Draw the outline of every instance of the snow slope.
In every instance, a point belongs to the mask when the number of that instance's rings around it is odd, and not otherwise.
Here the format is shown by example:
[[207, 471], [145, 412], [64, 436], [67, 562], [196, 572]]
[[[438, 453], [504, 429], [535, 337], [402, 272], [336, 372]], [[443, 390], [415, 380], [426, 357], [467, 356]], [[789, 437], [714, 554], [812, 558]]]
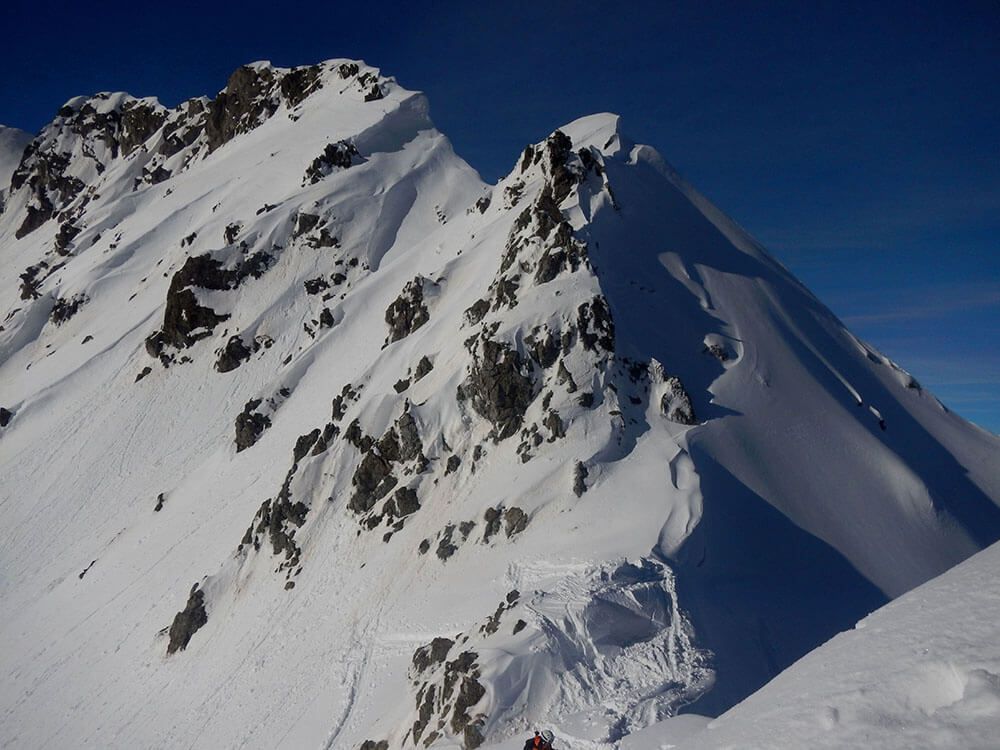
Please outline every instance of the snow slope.
[[338, 60], [290, 71], [259, 62], [237, 70], [221, 93], [166, 109], [154, 100], [109, 93], [71, 100], [24, 153], [0, 221], [0, 298], [7, 307], [0, 332], [0, 406], [7, 410], [0, 438], [0, 570], [2, 743], [18, 746], [354, 747], [475, 745], [512, 739], [540, 721], [583, 746], [607, 746], [678, 712], [718, 715], [857, 619], [1000, 538], [1000, 441], [949, 412], [900, 368], [857, 339], [762, 248], [677, 176], [650, 147], [631, 143], [612, 114], [583, 117], [524, 150], [507, 178], [487, 187], [432, 125], [426, 100], [361, 62]]
[[[680, 746], [684, 748], [832, 748], [855, 747], [884, 748], [956, 748], [983, 749], [995, 747], [1000, 727], [1000, 545], [993, 545], [946, 573], [895, 600], [814, 651]], [[655, 726], [646, 731], [647, 747], [657, 747]], [[638, 743], [621, 747], [643, 747]]]

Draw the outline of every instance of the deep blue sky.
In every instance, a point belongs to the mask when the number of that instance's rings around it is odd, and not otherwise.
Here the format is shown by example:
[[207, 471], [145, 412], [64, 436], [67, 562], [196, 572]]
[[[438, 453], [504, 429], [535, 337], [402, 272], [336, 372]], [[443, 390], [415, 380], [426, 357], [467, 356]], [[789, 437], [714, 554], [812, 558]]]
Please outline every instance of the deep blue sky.
[[7, 0], [0, 14], [6, 32], [0, 82], [0, 122], [36, 132], [70, 96], [110, 89], [155, 96], [171, 105], [191, 96], [215, 93], [238, 64], [264, 58], [286, 67], [334, 57], [361, 57], [409, 87], [429, 93], [434, 121], [453, 141], [457, 150], [490, 181], [509, 170], [521, 148], [571, 119], [597, 111], [617, 111], [632, 138], [654, 145], [697, 187], [756, 236], [862, 337], [902, 364], [954, 410], [1000, 434], [1000, 6], [999, 2], [658, 2], [400, 3], [384, 2], [317, 3], [103, 2], [70, 5]]

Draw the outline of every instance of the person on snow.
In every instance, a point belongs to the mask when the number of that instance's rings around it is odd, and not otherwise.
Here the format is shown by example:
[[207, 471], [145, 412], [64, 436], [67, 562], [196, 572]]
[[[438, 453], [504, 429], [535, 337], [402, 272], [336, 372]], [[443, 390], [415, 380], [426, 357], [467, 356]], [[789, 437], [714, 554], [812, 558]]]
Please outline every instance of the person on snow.
[[524, 746], [524, 750], [553, 750], [552, 745], [554, 738], [553, 733], [549, 730], [544, 730], [541, 732], [535, 732], [534, 738], [527, 740]]

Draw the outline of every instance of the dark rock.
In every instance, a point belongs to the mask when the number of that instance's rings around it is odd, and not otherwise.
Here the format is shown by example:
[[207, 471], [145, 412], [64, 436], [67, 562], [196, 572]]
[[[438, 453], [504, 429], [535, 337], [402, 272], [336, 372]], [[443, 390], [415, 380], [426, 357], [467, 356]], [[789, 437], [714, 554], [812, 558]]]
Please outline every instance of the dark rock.
[[320, 220], [320, 216], [299, 211], [296, 215], [294, 227], [293, 228], [292, 237], [296, 238], [313, 230], [318, 224]]
[[703, 352], [712, 356], [723, 363], [729, 360], [729, 354], [723, 346], [714, 343], [705, 346]]
[[212, 152], [239, 134], [248, 132], [272, 115], [277, 108], [277, 102], [271, 95], [275, 76], [271, 69], [242, 66], [231, 75], [225, 88], [209, 103], [205, 126], [205, 132], [208, 151]]
[[343, 79], [349, 78], [358, 74], [359, 66], [355, 63], [342, 63], [338, 68], [338, 74]]
[[159, 493], [157, 497], [157, 501], [153, 512], [157, 512], [161, 511], [164, 506], [165, 498], [165, 493]]
[[566, 252], [560, 249], [546, 250], [538, 262], [534, 281], [538, 284], [543, 284], [554, 280], [566, 262]]
[[358, 750], [388, 750], [389, 746], [388, 741], [384, 740], [377, 741], [371, 740], [365, 740], [360, 746]]
[[522, 619], [518, 619], [513, 628], [512, 634], [516, 634], [522, 631], [528, 624]]
[[561, 384], [565, 384], [568, 393], [574, 393], [577, 389], [577, 385], [572, 375], [566, 367], [564, 362], [560, 362], [559, 367], [557, 371], [556, 382]]
[[457, 455], [451, 455], [448, 459], [446, 465], [445, 475], [451, 474], [458, 469], [461, 463], [461, 458]]
[[44, 262], [28, 267], [18, 276], [21, 280], [20, 295], [20, 300], [38, 299], [40, 296], [39, 290], [42, 282], [37, 278], [46, 265]]
[[573, 492], [577, 497], [581, 497], [583, 493], [587, 490], [586, 480], [589, 474], [588, 470], [582, 462], [577, 461], [574, 468], [574, 475]]
[[483, 541], [488, 542], [496, 534], [500, 531], [502, 523], [502, 512], [500, 508], [489, 507], [484, 513], [485, 527]]
[[557, 130], [545, 141], [545, 153], [547, 160], [547, 165], [555, 204], [560, 204], [567, 196], [577, 181], [577, 176], [567, 167], [567, 160], [572, 150], [572, 141], [567, 135]]
[[151, 170], [147, 167], [143, 167], [141, 181], [148, 184], [153, 185], [164, 182], [172, 176], [172, 171], [165, 169], [161, 164]]
[[427, 356], [423, 356], [419, 361], [414, 372], [414, 381], [418, 381], [433, 370], [433, 364]]
[[319, 65], [295, 68], [282, 77], [279, 86], [280, 90], [287, 102], [289, 107], [294, 107], [301, 103], [310, 94], [322, 87], [321, 70]]
[[10, 185], [11, 194], [27, 184], [31, 197], [24, 220], [15, 233], [15, 238], [20, 239], [41, 226], [58, 212], [69, 205], [85, 187], [82, 181], [66, 173], [70, 166], [70, 155], [53, 151], [40, 151], [41, 141], [36, 138], [24, 151], [19, 165], [12, 175]]
[[430, 685], [422, 696], [418, 693], [417, 702], [418, 716], [413, 725], [412, 732], [413, 739], [415, 744], [419, 741], [422, 734], [433, 714], [436, 690], [435, 685]]
[[542, 424], [550, 431], [549, 442], [565, 437], [565, 428], [562, 420], [557, 412], [549, 410]]
[[334, 168], [346, 169], [352, 166], [359, 155], [357, 148], [352, 143], [345, 141], [339, 141], [335, 143], [327, 144], [322, 153], [312, 161], [305, 173], [304, 183], [315, 184], [333, 172]]
[[389, 334], [387, 338], [387, 343], [395, 342], [407, 336], [429, 321], [429, 312], [424, 302], [424, 283], [429, 281], [418, 275], [405, 285], [400, 295], [387, 309], [385, 315], [385, 320], [389, 327]]
[[424, 672], [430, 667], [444, 662], [450, 650], [454, 644], [454, 641], [443, 637], [436, 637], [431, 643], [417, 649], [414, 653], [412, 663], [415, 671], [419, 674]]
[[189, 257], [181, 268], [174, 275], [168, 290], [163, 325], [158, 341], [182, 349], [209, 335], [216, 325], [228, 319], [229, 315], [220, 315], [210, 308], [200, 305], [191, 287], [198, 287], [213, 290], [228, 290], [237, 281], [233, 272], [223, 270], [220, 262], [207, 255]]
[[228, 341], [226, 345], [220, 353], [218, 359], [215, 364], [215, 369], [221, 373], [229, 372], [238, 368], [245, 361], [251, 357], [252, 352], [244, 343], [241, 335], [233, 335]]
[[346, 384], [339, 395], [332, 400], [332, 414], [331, 419], [336, 422], [341, 420], [345, 414], [348, 405], [348, 401], [353, 400], [357, 398], [357, 393], [350, 384]]
[[388, 504], [392, 507], [387, 507], [387, 513], [392, 517], [402, 518], [410, 515], [420, 509], [420, 506], [416, 492], [410, 488], [401, 487], [397, 489]]
[[667, 389], [661, 399], [661, 412], [671, 421], [684, 425], [696, 425], [697, 421], [690, 398], [679, 379], [675, 377], [670, 377], [665, 382]]
[[522, 173], [528, 169], [532, 163], [535, 155], [534, 149], [532, 145], [527, 145], [523, 152], [519, 168]]
[[[318, 236], [309, 237], [307, 241], [308, 246], [314, 249], [318, 249], [332, 247], [337, 248], [341, 246], [338, 238], [330, 233], [326, 227], [322, 227], [319, 232]], [[349, 263], [352, 267], [357, 265], [357, 259], [353, 257]]]
[[457, 551], [457, 547], [452, 540], [455, 529], [455, 525], [447, 525], [443, 531], [436, 551], [436, 555], [440, 560], [445, 561], [453, 555]]
[[204, 601], [204, 594], [196, 583], [192, 588], [185, 608], [176, 614], [169, 631], [169, 641], [166, 653], [169, 655], [186, 648], [195, 632], [205, 625], [208, 619]]
[[235, 243], [243, 226], [241, 222], [233, 222], [228, 224], [224, 231], [224, 240], [227, 245], [231, 245]]
[[329, 284], [323, 277], [318, 277], [316, 278], [307, 280], [303, 282], [306, 293], [310, 295], [316, 295], [329, 288]]
[[410, 385], [410, 380], [408, 379], [398, 380], [394, 385], [394, 390], [398, 393], [402, 393], [408, 389]]
[[332, 421], [325, 425], [322, 433], [320, 437], [316, 442], [312, 450], [311, 455], [315, 456], [319, 455], [327, 450], [331, 442], [339, 433], [339, 429]]
[[585, 392], [581, 393], [576, 402], [581, 406], [585, 408], [591, 408], [594, 404], [595, 400], [593, 392]]
[[367, 90], [364, 96], [364, 101], [369, 102], [382, 99], [384, 95], [379, 85], [375, 83]]
[[235, 426], [235, 438], [236, 452], [240, 452], [256, 443], [265, 430], [271, 426], [271, 420], [267, 415], [256, 412], [257, 407], [261, 404], [261, 399], [251, 399], [246, 404], [242, 412], [236, 417]]
[[50, 313], [49, 320], [56, 325], [61, 325], [67, 321], [75, 315], [83, 305], [87, 303], [90, 299], [84, 294], [78, 294], [68, 299], [60, 298], [56, 300]]
[[134, 381], [136, 383], [140, 381], [147, 376], [152, 372], [151, 368], [147, 366], [142, 369], [137, 375]]
[[558, 339], [551, 331], [545, 330], [544, 336], [535, 331], [524, 339], [531, 357], [542, 369], [547, 369], [553, 365], [558, 358], [560, 348]]
[[329, 308], [323, 308], [319, 318], [320, 328], [332, 328], [336, 322], [332, 312]]
[[505, 527], [505, 532], [508, 538], [510, 538], [524, 530], [528, 524], [529, 518], [527, 514], [521, 509], [515, 506], [507, 509], [503, 515]]
[[296, 444], [293, 449], [293, 460], [296, 465], [304, 457], [319, 439], [321, 435], [320, 429], [316, 428], [310, 432], [297, 438]]
[[514, 434], [520, 428], [524, 414], [534, 397], [533, 382], [519, 353], [504, 343], [483, 339], [474, 353], [469, 375], [462, 388], [474, 410], [493, 424], [495, 439], [499, 441]]
[[384, 458], [375, 450], [369, 450], [363, 457], [352, 478], [352, 484], [355, 488], [355, 492], [348, 504], [349, 509], [357, 513], [363, 513], [369, 510], [394, 487], [397, 481], [392, 475], [391, 463]]
[[13, 412], [4, 407], [0, 407], [0, 428], [5, 427], [9, 424], [15, 414]]
[[614, 351], [615, 334], [614, 325], [606, 299], [598, 294], [590, 303], [582, 303], [578, 309], [578, 327], [581, 339], [585, 348], [592, 351], [596, 351], [598, 347], [609, 353]]
[[470, 325], [474, 325], [480, 322], [489, 310], [490, 305], [487, 299], [479, 299], [464, 312], [465, 316]]
[[424, 538], [421, 542], [418, 548], [419, 554], [424, 555], [429, 551], [430, 547], [430, 540]]
[[55, 239], [55, 248], [57, 253], [64, 256], [69, 254], [69, 246], [73, 240], [83, 229], [70, 222], [64, 222], [60, 227]]
[[465, 748], [471, 750], [480, 746], [484, 740], [479, 723], [473, 723], [468, 713], [469, 709], [475, 706], [485, 696], [486, 690], [479, 681], [472, 677], [466, 676], [462, 680], [458, 696], [456, 699], [451, 722], [452, 731], [463, 736]]
[[419, 457], [422, 453], [423, 448], [416, 422], [411, 412], [407, 411], [402, 414], [396, 422], [396, 426], [399, 436], [399, 456], [401, 461], [410, 461]]

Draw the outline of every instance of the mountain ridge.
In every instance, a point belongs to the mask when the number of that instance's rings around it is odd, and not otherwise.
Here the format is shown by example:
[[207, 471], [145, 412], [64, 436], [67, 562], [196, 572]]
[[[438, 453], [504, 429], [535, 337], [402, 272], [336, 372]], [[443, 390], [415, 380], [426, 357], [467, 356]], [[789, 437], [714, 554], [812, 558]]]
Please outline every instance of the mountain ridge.
[[[0, 337], [7, 486], [3, 597], [17, 617], [5, 627], [5, 659], [20, 675], [0, 696], [14, 727], [31, 739], [142, 742], [153, 736], [190, 744], [353, 747], [383, 739], [393, 747], [458, 742], [470, 748], [545, 720], [583, 741], [612, 743], [677, 711], [722, 712], [800, 656], [892, 597], [941, 572], [1000, 535], [998, 442], [946, 411], [902, 369], [860, 341], [759, 245], [681, 179], [654, 150], [624, 138], [616, 115], [582, 117], [525, 148], [507, 177], [487, 187], [431, 125], [426, 100], [359, 61], [335, 60], [298, 70], [244, 65], [214, 100], [194, 99], [163, 113], [147, 100], [101, 99], [114, 112], [144, 108], [137, 127], [102, 120], [79, 99], [28, 147], [0, 221], [0, 242], [13, 259], [0, 276], [0, 294], [10, 305]], [[92, 694], [121, 708], [111, 727], [85, 719]], [[50, 733], [22, 688], [67, 711]], [[168, 693], [158, 708], [136, 698], [182, 681], [191, 694]], [[90, 661], [80, 642], [117, 656]]]

